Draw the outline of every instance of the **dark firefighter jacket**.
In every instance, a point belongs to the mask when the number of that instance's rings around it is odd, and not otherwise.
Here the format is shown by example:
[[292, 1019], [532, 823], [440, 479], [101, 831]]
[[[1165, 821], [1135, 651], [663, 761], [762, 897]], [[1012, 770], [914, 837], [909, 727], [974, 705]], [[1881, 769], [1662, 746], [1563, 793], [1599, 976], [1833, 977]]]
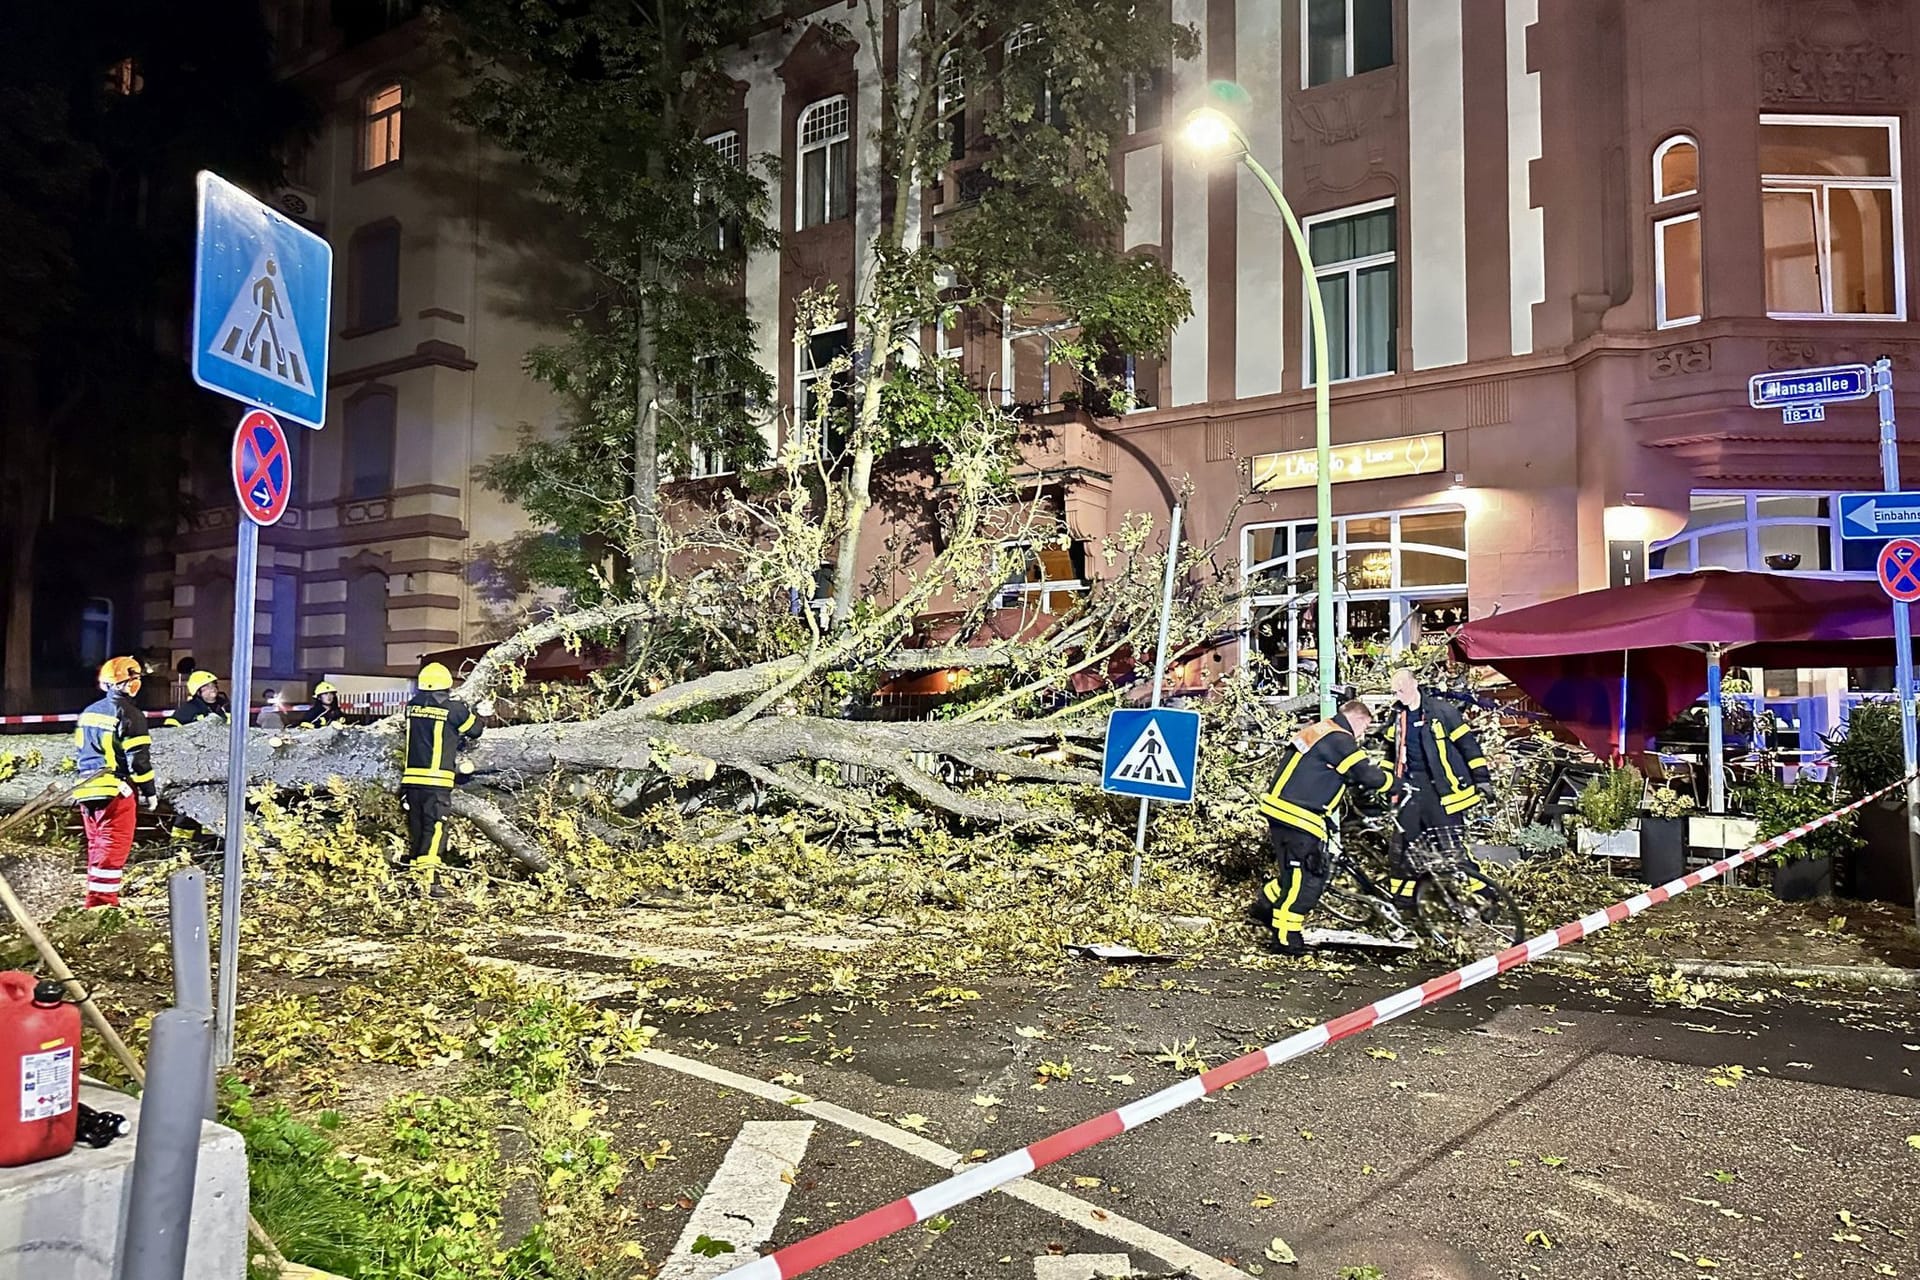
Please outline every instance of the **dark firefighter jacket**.
[[163, 727], [182, 727], [210, 717], [226, 721], [228, 717], [224, 704], [217, 702], [211, 704], [196, 695], [189, 698], [163, 721]]
[[1386, 733], [1394, 748], [1395, 771], [1398, 776], [1414, 780], [1416, 785], [1436, 787], [1444, 813], [1458, 815], [1484, 801], [1490, 793], [1489, 766], [1477, 738], [1453, 702], [1423, 689], [1419, 710], [1397, 708]]
[[1367, 793], [1384, 794], [1393, 788], [1393, 778], [1373, 762], [1359, 745], [1345, 716], [1337, 715], [1307, 727], [1293, 738], [1287, 760], [1260, 803], [1260, 811], [1272, 820], [1306, 832], [1322, 840], [1328, 837], [1329, 823], [1351, 783]]
[[479, 718], [467, 704], [452, 700], [446, 692], [422, 692], [416, 694], [408, 705], [406, 715], [406, 749], [402, 785], [452, 789], [455, 785], [457, 756], [462, 746], [482, 736]]
[[317, 728], [345, 722], [345, 712], [337, 700], [331, 706], [317, 699], [307, 719], [299, 727], [306, 728]]
[[151, 735], [145, 715], [130, 699], [110, 693], [83, 711], [75, 731], [76, 773], [84, 779], [72, 794], [75, 801], [111, 799], [121, 794], [124, 785], [150, 799], [155, 793], [155, 777], [150, 759]]

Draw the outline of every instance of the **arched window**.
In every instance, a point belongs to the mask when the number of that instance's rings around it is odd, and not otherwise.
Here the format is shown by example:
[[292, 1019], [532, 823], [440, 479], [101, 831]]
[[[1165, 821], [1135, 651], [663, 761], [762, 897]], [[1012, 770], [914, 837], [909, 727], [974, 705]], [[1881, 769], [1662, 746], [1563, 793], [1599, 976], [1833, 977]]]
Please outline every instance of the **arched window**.
[[[1043, 33], [1035, 23], [1024, 24], [1005, 40], [1004, 49], [1008, 69], [1012, 70], [1023, 62], [1044, 67]], [[1055, 93], [1051, 74], [1043, 69], [1033, 87], [1034, 121], [1053, 124], [1057, 128], [1064, 128], [1064, 112], [1060, 96]]]
[[1698, 194], [1699, 156], [1697, 142], [1688, 135], [1676, 135], [1663, 141], [1654, 152], [1653, 163], [1654, 194], [1657, 202]]
[[798, 227], [804, 229], [845, 218], [850, 210], [850, 107], [846, 95], [837, 95], [809, 105], [799, 117], [798, 144], [801, 189], [798, 213]]
[[359, 171], [365, 175], [399, 163], [402, 157], [402, 127], [404, 108], [404, 88], [398, 81], [389, 81], [376, 86], [362, 97], [359, 160]]

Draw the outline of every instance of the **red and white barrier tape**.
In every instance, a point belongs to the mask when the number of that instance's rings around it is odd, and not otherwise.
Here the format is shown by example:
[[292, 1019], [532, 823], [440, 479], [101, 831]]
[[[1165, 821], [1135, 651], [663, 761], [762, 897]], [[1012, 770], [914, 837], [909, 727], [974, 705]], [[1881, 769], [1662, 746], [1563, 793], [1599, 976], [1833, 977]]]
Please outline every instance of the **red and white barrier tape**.
[[1905, 784], [1904, 779], [1853, 803], [1680, 878], [1394, 995], [1238, 1058], [984, 1164], [969, 1168], [929, 1187], [723, 1273], [717, 1280], [789, 1280], [1028, 1174], [1158, 1118], [1261, 1071], [1305, 1055], [1436, 1002], [1606, 928], [1768, 854]]
[[[47, 714], [0, 716], [0, 725], [71, 724], [78, 722], [79, 712], [69, 714]], [[149, 710], [145, 712], [149, 719], [162, 719], [171, 713], [165, 710]]]

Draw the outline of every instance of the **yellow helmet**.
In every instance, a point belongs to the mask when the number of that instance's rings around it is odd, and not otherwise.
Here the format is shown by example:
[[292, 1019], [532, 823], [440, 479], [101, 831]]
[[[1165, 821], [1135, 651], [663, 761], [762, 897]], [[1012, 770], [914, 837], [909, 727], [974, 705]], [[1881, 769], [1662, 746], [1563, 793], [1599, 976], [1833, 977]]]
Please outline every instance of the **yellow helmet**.
[[448, 668], [441, 663], [433, 662], [422, 667], [416, 679], [416, 686], [423, 691], [447, 691], [453, 689], [453, 678]]
[[316, 697], [330, 693], [337, 694], [338, 690], [334, 685], [326, 681], [321, 681], [313, 687], [312, 694]]
[[117, 657], [109, 660], [99, 669], [98, 682], [103, 689], [125, 687], [130, 696], [138, 694], [142, 685], [143, 669], [138, 661], [131, 657]]
[[204, 670], [197, 670], [189, 676], [186, 683], [186, 689], [189, 697], [195, 696], [208, 686], [217, 683], [219, 678], [215, 673]]

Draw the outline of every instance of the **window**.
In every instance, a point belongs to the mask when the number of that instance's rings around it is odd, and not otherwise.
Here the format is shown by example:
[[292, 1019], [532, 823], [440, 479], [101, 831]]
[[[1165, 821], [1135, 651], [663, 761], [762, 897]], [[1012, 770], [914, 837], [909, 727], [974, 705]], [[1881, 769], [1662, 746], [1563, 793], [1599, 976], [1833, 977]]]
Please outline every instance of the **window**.
[[1303, 70], [1305, 86], [1312, 87], [1392, 65], [1394, 59], [1393, 36], [1393, 0], [1303, 0]]
[[378, 572], [361, 572], [347, 581], [347, 626], [345, 644], [345, 660], [349, 671], [356, 674], [382, 674], [387, 666], [388, 595], [389, 585], [387, 576]]
[[1684, 135], [1677, 135], [1662, 142], [1655, 152], [1653, 162], [1655, 200], [1662, 201], [1695, 195], [1698, 191], [1698, 146], [1692, 138]]
[[90, 597], [85, 600], [81, 611], [79, 629], [79, 664], [85, 668], [96, 668], [107, 661], [113, 650], [113, 628], [114, 612], [112, 600], [102, 597]]
[[387, 327], [399, 323], [400, 226], [395, 222], [387, 221], [358, 229], [350, 239], [348, 249], [349, 264], [348, 277], [350, 331], [362, 331]]
[[1651, 548], [1648, 573], [1653, 576], [1707, 569], [1770, 571], [1801, 576], [1872, 577], [1882, 542], [1843, 540], [1835, 524], [1833, 494], [1813, 492], [1741, 491], [1695, 491], [1691, 497], [1689, 522], [1680, 534]]
[[[736, 169], [743, 167], [744, 151], [740, 133], [736, 130], [729, 130], [707, 137], [704, 142], [714, 153], [720, 164], [727, 168]], [[715, 218], [710, 234], [712, 247], [723, 254], [738, 247], [740, 242], [740, 221], [732, 213], [723, 213]], [[708, 203], [702, 196], [702, 203]]]
[[269, 659], [268, 671], [273, 675], [284, 678], [297, 675], [298, 617], [298, 581], [294, 575], [276, 572], [272, 577], [272, 596], [270, 604]]
[[1021, 26], [1005, 42], [1004, 51], [1008, 69], [1014, 70], [1022, 65], [1038, 69], [1026, 72], [1034, 77], [1033, 121], [1053, 124], [1056, 128], [1064, 127], [1064, 106], [1055, 93], [1051, 75], [1044, 66], [1044, 39], [1037, 25], [1029, 23]]
[[817, 102], [804, 110], [799, 121], [799, 147], [801, 178], [801, 197], [798, 224], [801, 230], [837, 220], [848, 216], [850, 188], [850, 120], [848, 99], [843, 95]]
[[1051, 615], [1070, 611], [1086, 588], [1084, 543], [1075, 540], [1066, 544], [1010, 541], [1001, 544], [1000, 551], [1011, 570], [996, 599], [999, 608], [1037, 608], [1041, 614]]
[[961, 360], [964, 354], [965, 332], [965, 317], [959, 305], [947, 304], [942, 306], [936, 326], [936, 356], [951, 360]]
[[374, 89], [363, 98], [360, 162], [360, 173], [372, 173], [398, 163], [402, 157], [402, 143], [401, 139], [404, 90], [398, 82], [390, 82]]
[[[1332, 382], [1392, 373], [1396, 369], [1398, 296], [1395, 209], [1390, 201], [1309, 220], [1308, 233], [1328, 329], [1330, 374]], [[1315, 381], [1311, 319], [1304, 317], [1305, 365], [1310, 372], [1309, 386]]]
[[936, 107], [949, 162], [964, 159], [967, 150], [966, 91], [965, 74], [958, 51], [951, 51], [941, 59]]
[[144, 90], [144, 78], [136, 59], [128, 56], [110, 67], [105, 78], [106, 91], [120, 97], [133, 97]]
[[344, 499], [360, 499], [385, 496], [392, 488], [395, 436], [396, 398], [391, 391], [380, 390], [364, 394], [348, 404], [346, 412]]
[[1128, 86], [1128, 133], [1140, 133], [1160, 128], [1164, 121], [1163, 73], [1157, 69], [1130, 76]]
[[1770, 315], [1788, 318], [1905, 318], [1898, 122], [1884, 118], [1763, 116], [1760, 141], [1767, 304]]
[[[1468, 620], [1466, 514], [1463, 508], [1445, 507], [1349, 516], [1335, 519], [1336, 629], [1346, 640], [1384, 645], [1394, 653]], [[1312, 670], [1317, 659], [1316, 576], [1316, 527], [1313, 521], [1251, 526], [1242, 531], [1244, 580], [1249, 592], [1250, 645], [1280, 673], [1283, 691], [1294, 693], [1300, 669]]]
[[730, 464], [724, 451], [716, 447], [694, 442], [688, 446], [689, 459], [688, 478], [697, 479], [732, 474], [735, 469]]
[[1661, 329], [1697, 323], [1703, 314], [1701, 214], [1694, 212], [1655, 222], [1655, 269], [1657, 324]]
[[845, 370], [835, 366], [851, 352], [851, 337], [848, 325], [842, 322], [811, 333], [803, 351], [797, 376], [796, 411], [800, 421], [809, 430], [818, 429], [825, 414], [825, 453], [830, 460], [839, 457], [848, 426], [847, 415], [850, 410]]

